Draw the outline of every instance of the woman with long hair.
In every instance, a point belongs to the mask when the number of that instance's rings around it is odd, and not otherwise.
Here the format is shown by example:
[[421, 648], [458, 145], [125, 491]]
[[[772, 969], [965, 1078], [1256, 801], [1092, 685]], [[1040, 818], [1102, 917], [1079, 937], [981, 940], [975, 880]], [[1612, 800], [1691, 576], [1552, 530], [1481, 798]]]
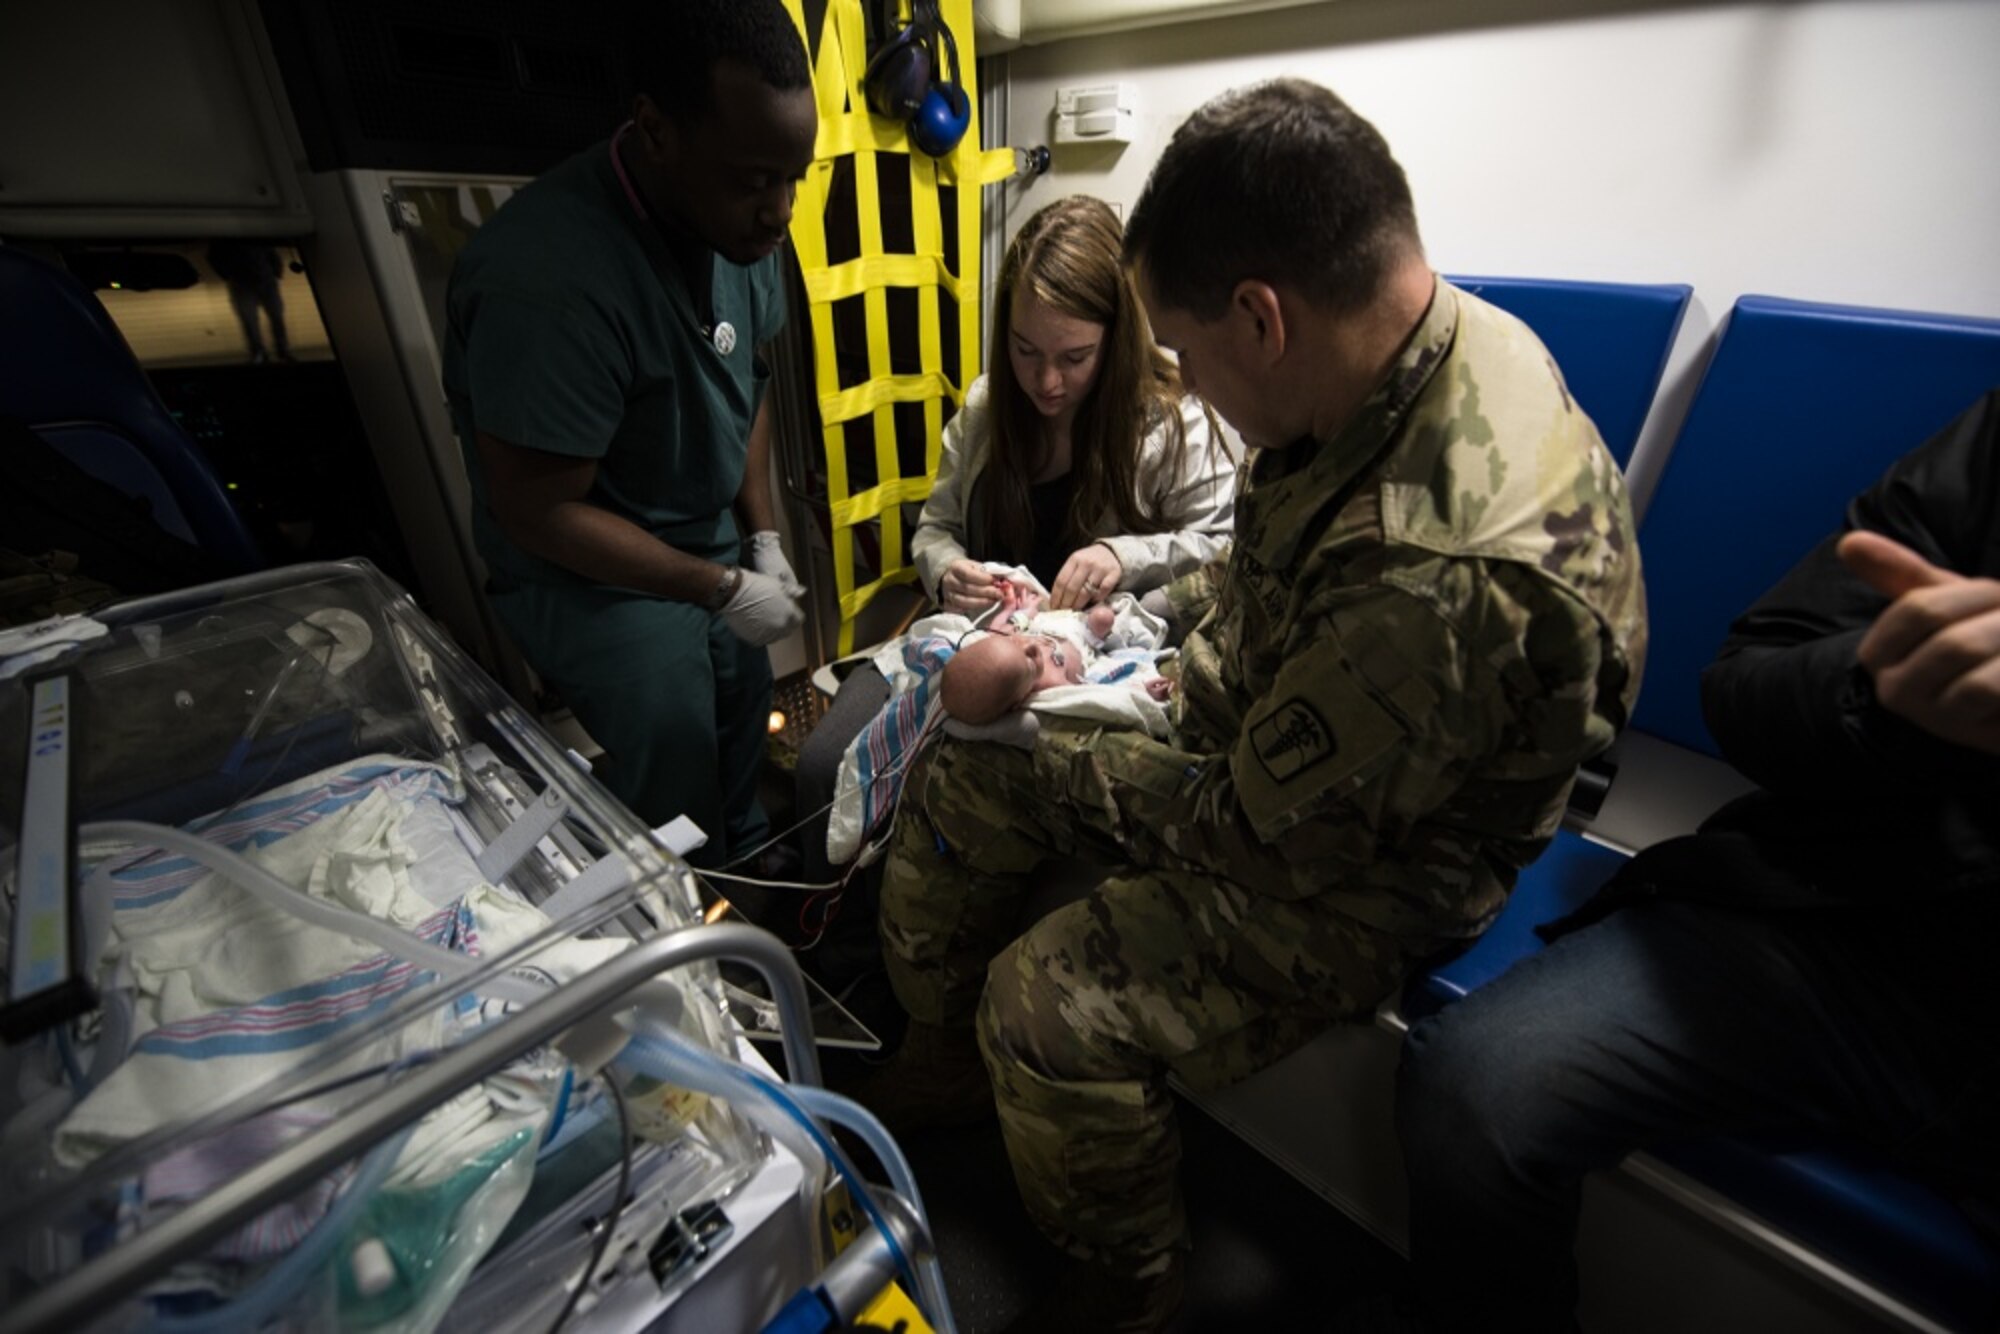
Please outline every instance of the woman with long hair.
[[1228, 553], [1235, 487], [1234, 466], [1215, 421], [1199, 400], [1183, 396], [1176, 367], [1152, 342], [1133, 284], [1120, 263], [1122, 228], [1105, 202], [1073, 195], [1039, 210], [1010, 244], [996, 287], [988, 374], [971, 386], [963, 408], [945, 428], [938, 474], [911, 545], [923, 586], [944, 610], [975, 614], [997, 597], [987, 559], [1025, 565], [1049, 588], [1053, 608], [1088, 606], [1120, 591], [1143, 593]]
[[[1176, 366], [1153, 343], [1132, 280], [1121, 264], [1122, 227], [1109, 206], [1094, 197], [1072, 196], [1046, 206], [1029, 219], [1010, 244], [996, 287], [987, 374], [970, 386], [962, 408], [944, 428], [939, 472], [912, 539], [913, 558], [925, 589], [943, 610], [975, 615], [1000, 596], [984, 560], [1026, 565], [1050, 591], [1052, 608], [1087, 607], [1121, 591], [1142, 595], [1227, 554], [1232, 533], [1236, 467], [1217, 421], [1199, 400], [1182, 394]], [[889, 697], [888, 681], [869, 664], [848, 674], [833, 705], [801, 748], [795, 772], [806, 880], [827, 880], [826, 816], [843, 752]]]

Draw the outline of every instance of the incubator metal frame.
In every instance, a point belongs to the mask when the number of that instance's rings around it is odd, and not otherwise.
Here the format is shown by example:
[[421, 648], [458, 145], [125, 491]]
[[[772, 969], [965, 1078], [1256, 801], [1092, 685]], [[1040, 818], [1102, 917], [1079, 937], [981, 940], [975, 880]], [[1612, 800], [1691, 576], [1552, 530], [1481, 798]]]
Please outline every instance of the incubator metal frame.
[[652, 938], [433, 1062], [354, 1112], [289, 1146], [194, 1205], [21, 1302], [0, 1319], [0, 1332], [24, 1334], [67, 1330], [138, 1283], [202, 1249], [265, 1208], [417, 1118], [464, 1087], [580, 1022], [601, 1014], [659, 972], [691, 962], [729, 957], [758, 968], [772, 985], [787, 1022], [786, 1053], [803, 1082], [818, 1083], [817, 1055], [810, 1040], [803, 979], [783, 943], [757, 928], [717, 923]]
[[[302, 1135], [206, 1195], [25, 1295], [0, 1317], [0, 1333], [74, 1329], [127, 1299], [141, 1283], [211, 1246], [236, 1228], [535, 1048], [570, 1033], [589, 1046], [596, 1027], [638, 1002], [660, 974], [692, 964], [731, 960], [751, 967], [770, 989], [790, 1080], [817, 1085], [820, 1070], [805, 979], [784, 943], [757, 927], [704, 923], [688, 870], [579, 770], [579, 765], [479, 672], [398, 589], [363, 561], [293, 567], [107, 608], [98, 619], [124, 629], [333, 580], [359, 580], [382, 598], [374, 608], [394, 636], [405, 683], [424, 716], [435, 750], [456, 768], [466, 797], [461, 812], [485, 844], [477, 859], [481, 874], [495, 883], [530, 865], [545, 908], [566, 897], [551, 929], [456, 980], [421, 986], [389, 1013], [402, 1017], [467, 996], [554, 935], [622, 920], [634, 938], [631, 946], [410, 1069], [398, 1070], [331, 1121]], [[131, 1172], [134, 1160], [159, 1147], [158, 1132], [114, 1151], [52, 1188], [9, 1203], [9, 1232], [54, 1217], [85, 1189]], [[828, 1301], [878, 1289], [889, 1274], [887, 1244], [873, 1233], [873, 1243], [851, 1247], [823, 1277]], [[211, 1106], [191, 1123], [170, 1127], [175, 1136], [226, 1126], [259, 1108], [272, 1089], [264, 1085]], [[471, 703], [526, 767], [517, 771], [482, 744], [451, 704], [454, 695]], [[929, 1250], [920, 1220], [888, 1196], [887, 1220], [906, 1250]], [[574, 808], [606, 844], [594, 859], [562, 817]], [[716, 1001], [712, 1023], [724, 1023], [720, 980], [712, 973], [689, 994]], [[323, 1055], [332, 1060], [353, 1044], [344, 1037]], [[545, 786], [539, 795], [527, 791], [527, 769]], [[605, 1185], [601, 1175], [583, 1192], [594, 1197]]]

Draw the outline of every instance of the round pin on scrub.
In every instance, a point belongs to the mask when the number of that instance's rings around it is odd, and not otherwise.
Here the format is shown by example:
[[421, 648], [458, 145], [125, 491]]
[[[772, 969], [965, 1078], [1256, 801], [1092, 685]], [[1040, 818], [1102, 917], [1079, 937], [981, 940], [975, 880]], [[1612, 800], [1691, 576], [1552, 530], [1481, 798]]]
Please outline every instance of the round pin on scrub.
[[736, 331], [731, 323], [724, 321], [715, 326], [712, 337], [713, 345], [719, 354], [727, 356], [733, 352], [737, 342]]

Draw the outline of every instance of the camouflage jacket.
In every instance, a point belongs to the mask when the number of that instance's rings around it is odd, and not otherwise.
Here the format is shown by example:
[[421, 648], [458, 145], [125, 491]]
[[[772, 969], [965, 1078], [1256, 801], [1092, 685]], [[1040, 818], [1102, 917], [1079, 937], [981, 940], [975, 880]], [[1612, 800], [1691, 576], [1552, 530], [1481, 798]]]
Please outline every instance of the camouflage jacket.
[[1262, 452], [1238, 505], [1236, 546], [1225, 569], [1207, 572], [1215, 600], [1183, 647], [1178, 744], [1122, 733], [1045, 732], [1035, 763], [1073, 802], [1095, 808], [1136, 861], [1201, 867], [1269, 894], [1337, 894], [1344, 912], [1400, 936], [1436, 938], [1476, 934], [1497, 914], [1517, 874], [1555, 835], [1578, 764], [1608, 747], [1636, 700], [1645, 643], [1644, 599], [1634, 527], [1621, 476], [1586, 415], [1572, 402], [1546, 351], [1521, 321], [1440, 281], [1430, 309], [1381, 386], [1335, 439]]

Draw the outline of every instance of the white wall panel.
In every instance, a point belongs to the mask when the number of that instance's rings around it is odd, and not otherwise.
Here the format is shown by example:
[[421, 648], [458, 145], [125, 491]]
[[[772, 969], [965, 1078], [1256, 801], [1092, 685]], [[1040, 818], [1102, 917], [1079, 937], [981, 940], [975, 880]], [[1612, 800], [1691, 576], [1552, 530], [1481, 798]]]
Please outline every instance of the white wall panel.
[[1643, 281], [1689, 281], [1712, 313], [1746, 292], [1985, 315], [2000, 313], [2000, 84], [1991, 67], [2000, 47], [2000, 5], [1987, 0], [1829, 0], [1819, 3], [1631, 7], [1496, 0], [1477, 5], [1386, 0], [1337, 0], [1323, 5], [1026, 47], [1009, 55], [1011, 142], [1047, 142], [1057, 86], [1124, 80], [1139, 85], [1139, 136], [1128, 148], [1059, 150], [1051, 174], [1009, 192], [1009, 226], [1060, 194], [1083, 190], [1129, 205], [1175, 126], [1202, 101], [1235, 84], [1287, 73], [1326, 83], [1377, 124], [1410, 174], [1429, 251], [1437, 267], [1465, 272]]
[[1986, 316], [2000, 315], [2000, 83], [1991, 70], [2000, 46], [2000, 4], [1989, 0], [1805, 0], [1765, 5], [1629, 0], [1330, 0], [1316, 5], [1026, 46], [1009, 54], [1009, 143], [1050, 143], [1057, 88], [1126, 80], [1138, 88], [1138, 130], [1130, 146], [1059, 147], [1050, 174], [1007, 188], [1008, 236], [1038, 207], [1066, 193], [1091, 192], [1129, 209], [1174, 129], [1199, 104], [1230, 87], [1282, 74], [1310, 78], [1333, 88], [1380, 128], [1410, 176], [1429, 257], [1439, 270], [1496, 275], [1693, 284], [1695, 297], [1631, 467], [1635, 496], [1643, 502], [1696, 384], [1717, 324], [1743, 293]]

